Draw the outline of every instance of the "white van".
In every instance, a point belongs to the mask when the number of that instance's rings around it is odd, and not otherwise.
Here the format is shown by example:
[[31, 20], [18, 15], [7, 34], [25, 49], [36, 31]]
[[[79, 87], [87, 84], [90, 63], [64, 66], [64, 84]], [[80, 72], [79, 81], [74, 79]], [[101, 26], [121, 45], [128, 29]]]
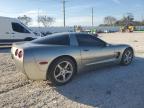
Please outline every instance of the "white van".
[[29, 41], [39, 37], [40, 36], [36, 36], [28, 27], [21, 23], [18, 19], [5, 17], [0, 17], [0, 44], [10, 44], [14, 42], [25, 41]]

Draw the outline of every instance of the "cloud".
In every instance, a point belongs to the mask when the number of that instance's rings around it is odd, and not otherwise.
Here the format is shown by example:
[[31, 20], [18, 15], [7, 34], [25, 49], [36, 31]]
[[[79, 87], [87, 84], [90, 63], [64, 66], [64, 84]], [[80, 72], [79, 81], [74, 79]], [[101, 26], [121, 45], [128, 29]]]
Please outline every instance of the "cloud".
[[22, 13], [20, 13], [19, 16], [28, 15], [26, 16], [33, 17], [38, 17], [38, 15], [47, 15], [47, 12], [46, 12], [42, 10], [32, 10]]
[[[8, 13], [8, 14], [0, 12], [0, 13], [2, 16], [13, 17], [18, 18], [16, 17], [26, 15], [32, 18], [33, 20], [30, 25], [30, 26], [35, 27], [42, 26], [38, 24], [37, 20], [38, 14], [41, 15], [49, 15], [46, 11], [40, 10], [39, 11], [35, 9], [36, 10], [31, 10], [23, 12], [19, 13], [21, 12], [13, 14], [12, 12], [12, 14]], [[84, 26], [91, 26], [91, 16], [79, 16], [75, 17], [66, 17], [66, 25], [69, 26], [79, 25]], [[55, 19], [55, 23], [51, 26], [63, 26], [63, 18], [61, 17], [56, 17]], [[94, 19], [94, 25], [96, 25], [96, 26], [103, 22], [103, 20], [104, 16], [95, 16]], [[50, 16], [53, 16], [51, 13]]]
[[[66, 18], [66, 26], [72, 26], [76, 25], [87, 26], [91, 26], [91, 17], [87, 16], [82, 16], [78, 17], [70, 17]], [[100, 16], [102, 17], [98, 16], [96, 17], [94, 17], [94, 25], [97, 26], [102, 23], [103, 23], [103, 18], [105, 17]], [[61, 18], [56, 18], [55, 23], [51, 26], [63, 26], [63, 19]], [[39, 23], [38, 25], [37, 20], [33, 20], [33, 23], [29, 26], [39, 26]]]
[[140, 8], [144, 6], [141, 4], [136, 4], [135, 6], [136, 8]]
[[[76, 17], [66, 17], [66, 25], [69, 26], [79, 25], [84, 26], [91, 26], [91, 16], [80, 16]], [[39, 10], [39, 13], [38, 10], [31, 10], [23, 13], [20, 13], [19, 16], [27, 15], [28, 16], [32, 18], [33, 20], [33, 21], [30, 26], [39, 26], [38, 22], [37, 21], [38, 14], [41, 15], [48, 15], [48, 13], [42, 10]], [[63, 26], [63, 19], [58, 17], [56, 17], [55, 22], [52, 26]], [[94, 18], [94, 24], [96, 25], [100, 25], [98, 24], [102, 23], [103, 19], [103, 17], [97, 16], [95, 17]]]
[[[69, 26], [79, 25], [84, 26], [91, 26], [91, 17], [89, 16], [81, 16], [77, 17], [72, 17], [66, 18], [66, 25]], [[102, 23], [103, 22], [103, 18], [105, 17], [101, 16], [97, 16], [95, 17], [94, 18], [94, 25], [96, 26]], [[63, 19], [56, 19], [56, 21], [53, 26], [63, 26]]]
[[114, 3], [119, 4], [121, 3], [120, 0], [112, 0]]
[[[67, 19], [67, 24], [70, 25], [76, 25], [89, 26], [91, 25], [91, 20], [93, 19], [89, 16], [80, 16], [78, 17], [72, 17]], [[100, 20], [95, 17], [94, 18], [94, 19], [95, 24], [100, 21], [97, 21]], [[97, 19], [98, 20], [96, 20], [96, 19]]]
[[29, 10], [31, 11], [27, 11], [19, 14], [17, 15], [20, 16], [27, 15], [27, 16], [32, 18], [33, 20], [30, 25], [31, 26], [39, 26], [40, 25], [41, 27], [41, 24], [38, 24], [37, 20], [38, 16], [44, 15], [48, 15], [48, 13], [42, 10]]

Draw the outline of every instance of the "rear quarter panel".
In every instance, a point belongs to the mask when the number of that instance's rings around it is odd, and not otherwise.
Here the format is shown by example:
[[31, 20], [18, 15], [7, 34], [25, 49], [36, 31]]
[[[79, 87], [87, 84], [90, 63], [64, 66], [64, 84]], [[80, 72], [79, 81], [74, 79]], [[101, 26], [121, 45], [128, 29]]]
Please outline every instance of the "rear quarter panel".
[[[39, 69], [37, 65], [36, 64], [36, 63], [33, 52], [32, 53], [32, 48], [27, 46], [29, 46], [29, 44], [25, 44], [22, 42], [20, 43], [16, 43], [12, 45], [11, 51], [11, 55], [14, 60], [18, 71], [22, 71], [29, 79], [36, 80], [43, 80], [45, 76], [43, 74]], [[15, 53], [16, 49], [22, 50], [23, 52], [23, 58], [21, 58], [21, 59], [16, 56], [15, 57]]]
[[[43, 74], [44, 78], [45, 79], [46, 79], [46, 75], [48, 70], [48, 68], [53, 61], [57, 58], [63, 56], [68, 56], [66, 55], [73, 57], [77, 63], [78, 69], [79, 71], [81, 67], [81, 60], [80, 51], [78, 47], [74, 46], [53, 46], [49, 47], [45, 46], [46, 47], [42, 46], [44, 47], [34, 48], [32, 50], [36, 64], [37, 65], [34, 65], [38, 67], [40, 72]], [[42, 61], [46, 61], [49, 63], [46, 65], [42, 65], [38, 64]]]

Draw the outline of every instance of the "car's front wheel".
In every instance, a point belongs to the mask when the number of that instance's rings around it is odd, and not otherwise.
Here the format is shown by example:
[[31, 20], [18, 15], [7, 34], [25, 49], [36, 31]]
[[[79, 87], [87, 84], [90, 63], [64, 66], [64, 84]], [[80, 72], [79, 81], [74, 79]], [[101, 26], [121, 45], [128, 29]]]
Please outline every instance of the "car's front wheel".
[[121, 63], [123, 65], [127, 65], [131, 64], [131, 63], [133, 60], [134, 54], [132, 49], [131, 48], [127, 48], [124, 52], [122, 56]]
[[75, 63], [72, 59], [68, 58], [63, 58], [56, 60], [52, 65], [52, 66], [49, 72], [48, 73], [48, 79], [53, 83], [51, 84], [58, 85], [63, 85], [69, 82], [73, 77], [76, 71], [76, 68]]

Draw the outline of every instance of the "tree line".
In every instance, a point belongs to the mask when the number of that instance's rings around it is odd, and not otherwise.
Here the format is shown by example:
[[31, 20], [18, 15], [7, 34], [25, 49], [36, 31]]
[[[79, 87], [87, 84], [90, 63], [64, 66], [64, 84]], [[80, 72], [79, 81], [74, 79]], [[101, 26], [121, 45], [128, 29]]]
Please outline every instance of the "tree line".
[[[133, 14], [131, 13], [127, 13], [120, 19], [119, 20], [112, 16], [108, 16], [104, 18], [104, 23], [99, 25], [100, 26], [125, 26], [129, 25], [138, 26], [144, 26], [144, 19], [141, 20], [143, 21], [136, 21]], [[42, 16], [38, 16], [37, 22], [45, 27], [49, 27], [51, 25], [55, 22], [55, 18], [47, 16], [48, 15], [44, 15]], [[30, 25], [33, 20], [33, 19], [27, 16], [28, 15], [22, 15], [24, 16], [19, 16], [18, 19], [23, 23], [28, 26], [29, 25]]]
[[[49, 16], [44, 15], [42, 16], [38, 16], [37, 22], [40, 24], [41, 24], [45, 27], [48, 27], [55, 22], [55, 19], [53, 17], [49, 17]], [[23, 23], [28, 26], [29, 25], [30, 25], [33, 20], [32, 18], [27, 16], [28, 15], [22, 15], [24, 16], [19, 16], [18, 19]]]
[[112, 16], [108, 16], [104, 18], [104, 24], [100, 24], [100, 26], [124, 26], [128, 25], [139, 26], [144, 26], [144, 19], [141, 20], [143, 21], [136, 21], [133, 14], [131, 13], [126, 13], [126, 15], [124, 15], [121, 19], [117, 20], [116, 18]]

